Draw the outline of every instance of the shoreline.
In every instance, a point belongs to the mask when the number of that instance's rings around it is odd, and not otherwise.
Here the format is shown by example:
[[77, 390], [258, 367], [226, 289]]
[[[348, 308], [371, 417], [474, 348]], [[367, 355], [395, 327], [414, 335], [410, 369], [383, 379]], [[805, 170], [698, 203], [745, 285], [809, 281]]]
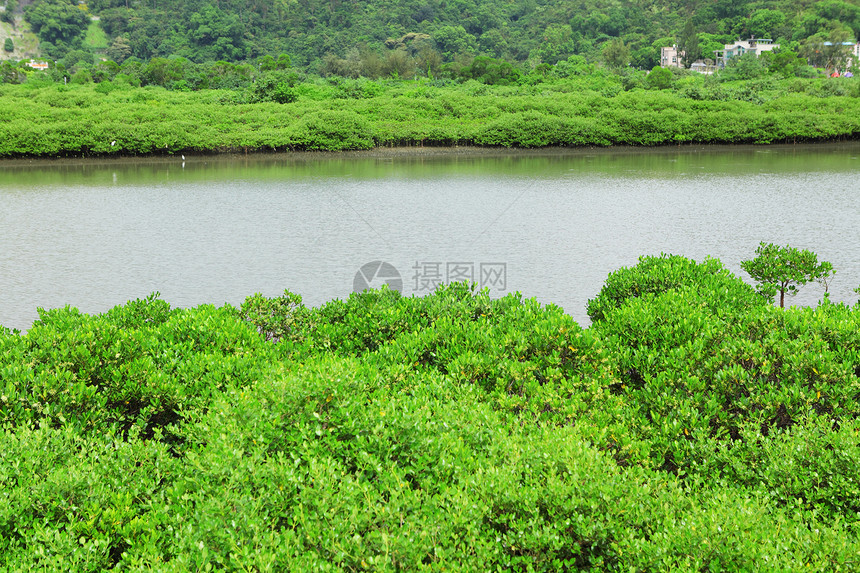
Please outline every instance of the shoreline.
[[807, 152], [814, 150], [842, 150], [856, 148], [860, 153], [860, 140], [850, 140], [791, 143], [753, 144], [746, 143], [730, 144], [687, 143], [675, 145], [641, 146], [630, 145], [524, 148], [493, 147], [472, 145], [452, 146], [382, 146], [365, 150], [323, 151], [273, 151], [269, 150], [239, 151], [233, 149], [168, 153], [63, 156], [0, 157], [0, 167], [20, 167], [43, 163], [54, 165], [152, 163], [198, 162], [212, 159], [223, 160], [240, 160], [289, 159], [295, 161], [322, 160], [347, 158], [364, 159], [380, 159], [413, 158], [428, 159], [458, 157], [530, 157], [608, 155], [660, 155], [668, 152], [690, 154], [709, 152], [747, 151], [753, 152], [797, 150]]

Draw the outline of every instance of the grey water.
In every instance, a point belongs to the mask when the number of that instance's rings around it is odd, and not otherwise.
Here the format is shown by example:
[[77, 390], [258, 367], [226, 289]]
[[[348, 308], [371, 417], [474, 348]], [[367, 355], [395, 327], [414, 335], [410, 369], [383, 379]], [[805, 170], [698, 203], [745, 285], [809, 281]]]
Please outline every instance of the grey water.
[[[288, 289], [313, 306], [348, 296], [358, 286], [400, 285], [404, 295], [423, 295], [441, 281], [472, 279], [496, 297], [515, 292], [560, 306], [584, 326], [590, 323], [584, 309], [611, 271], [635, 264], [639, 255], [673, 253], [701, 260], [711, 255], [749, 282], [739, 263], [752, 257], [760, 240], [812, 250], [838, 270], [830, 286], [831, 300], [855, 303], [860, 276], [860, 143], [806, 146], [548, 150], [538, 152], [455, 149], [383, 150], [369, 153], [175, 157], [126, 160], [21, 160], [0, 162], [0, 325], [25, 331], [38, 316], [37, 309], [69, 305], [93, 314], [156, 291], [173, 306], [237, 304], [256, 291], [273, 297]], [[790, 304], [813, 305], [823, 297], [821, 286], [805, 285]]]

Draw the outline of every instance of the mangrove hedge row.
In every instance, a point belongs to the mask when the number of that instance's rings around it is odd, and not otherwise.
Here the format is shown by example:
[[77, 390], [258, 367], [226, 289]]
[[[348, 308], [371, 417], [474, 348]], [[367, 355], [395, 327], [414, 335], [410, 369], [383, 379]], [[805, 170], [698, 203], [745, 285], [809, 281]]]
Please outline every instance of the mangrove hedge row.
[[378, 82], [345, 80], [273, 86], [272, 90], [286, 90], [287, 103], [266, 100], [259, 92], [230, 90], [170, 91], [157, 87], [136, 88], [120, 82], [63, 86], [34, 84], [0, 85], [0, 157], [119, 155], [189, 152], [299, 150], [358, 150], [382, 146], [463, 145], [536, 148], [549, 146], [672, 145], [694, 143], [784, 143], [850, 139], [860, 134], [860, 98], [851, 95], [858, 85], [854, 79], [795, 80], [796, 84], [742, 82], [736, 86], [694, 83], [675, 90], [624, 89], [619, 79], [587, 77], [530, 86], [489, 86], [473, 81], [455, 85], [435, 85], [431, 82]]

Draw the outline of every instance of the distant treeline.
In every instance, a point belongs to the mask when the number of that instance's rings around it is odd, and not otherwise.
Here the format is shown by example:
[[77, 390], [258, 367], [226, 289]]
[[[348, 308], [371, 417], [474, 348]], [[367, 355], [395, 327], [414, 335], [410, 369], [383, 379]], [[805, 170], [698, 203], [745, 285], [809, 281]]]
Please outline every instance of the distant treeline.
[[737, 80], [804, 78], [824, 77], [834, 66], [846, 72], [844, 50], [831, 47], [821, 53], [822, 67], [812, 67], [806, 58], [791, 50], [781, 49], [756, 55], [749, 53], [731, 58], [725, 68], [717, 69], [707, 77], [679, 67], [639, 70], [625, 64], [623, 44], [609, 45], [603, 64], [590, 63], [584, 56], [573, 55], [552, 65], [544, 63], [533, 67], [513, 65], [506, 60], [487, 56], [478, 56], [467, 60], [416, 68], [414, 60], [398, 58], [395, 51], [385, 60], [340, 59], [333, 56], [327, 58], [324, 75], [312, 74], [294, 65], [289, 54], [260, 56], [255, 62], [235, 63], [220, 61], [197, 63], [182, 57], [155, 57], [146, 61], [131, 56], [120, 64], [112, 60], [96, 59], [91, 53], [80, 50], [71, 52], [59, 61], [48, 61], [48, 70], [36, 71], [30, 59], [17, 61], [9, 60], [0, 61], [0, 83], [29, 83], [39, 85], [48, 83], [77, 84], [117, 82], [133, 86], [159, 86], [178, 91], [209, 89], [245, 89], [252, 87], [263, 92], [269, 90], [268, 84], [294, 86], [299, 83], [323, 77], [334, 83], [347, 79], [381, 80], [432, 79], [435, 85], [475, 80], [488, 85], [532, 85], [548, 83], [574, 76], [596, 76], [599, 82], [609, 76], [616, 78], [626, 90], [638, 88], [661, 89], [698, 84], [716, 85]]
[[456, 0], [402, 0], [395, 2], [379, 0], [137, 0], [37, 0], [30, 2], [7, 1], [2, 18], [13, 23], [24, 17], [39, 37], [44, 55], [59, 60], [72, 51], [97, 47], [86, 38], [94, 25], [106, 35], [99, 53], [119, 63], [132, 56], [146, 61], [155, 57], [180, 56], [200, 63], [208, 61], [251, 62], [266, 54], [291, 53], [296, 65], [312, 73], [326, 73], [339, 59], [369, 69], [405, 62], [419, 71], [484, 55], [518, 64], [553, 64], [575, 54], [600, 62], [608, 45], [618, 41], [625, 47], [624, 63], [648, 70], [658, 63], [660, 46], [678, 44], [692, 56], [713, 57], [713, 51], [740, 37], [769, 37], [809, 58], [824, 41], [840, 42], [860, 37], [860, 0], [831, 0], [804, 2], [785, 0], [711, 0], [704, 2], [669, 0]]

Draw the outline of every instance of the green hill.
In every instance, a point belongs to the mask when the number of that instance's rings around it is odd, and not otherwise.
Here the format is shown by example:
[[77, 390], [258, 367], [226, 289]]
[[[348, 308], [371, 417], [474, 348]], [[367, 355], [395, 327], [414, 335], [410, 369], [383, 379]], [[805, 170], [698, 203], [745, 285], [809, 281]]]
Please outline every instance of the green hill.
[[552, 63], [576, 53], [597, 59], [608, 40], [618, 38], [624, 42], [634, 66], [651, 68], [657, 63], [660, 45], [694, 42], [704, 55], [737, 37], [769, 37], [788, 45], [813, 36], [847, 40], [860, 36], [860, 0], [793, 1], [783, 0], [716, 0], [705, 2], [666, 0], [490, 0], [406, 0], [394, 3], [377, 0], [186, 0], [93, 0], [86, 6], [70, 0], [37, 0], [23, 10], [39, 35], [46, 56], [57, 58], [82, 45], [89, 22], [86, 12], [97, 17], [109, 40], [107, 56], [118, 62], [130, 56], [146, 59], [176, 55], [195, 61], [246, 61], [265, 55], [289, 54], [295, 64], [316, 71], [340, 71], [332, 67], [352, 65], [352, 70], [372, 70], [406, 57], [421, 70], [482, 54], [515, 62]]

